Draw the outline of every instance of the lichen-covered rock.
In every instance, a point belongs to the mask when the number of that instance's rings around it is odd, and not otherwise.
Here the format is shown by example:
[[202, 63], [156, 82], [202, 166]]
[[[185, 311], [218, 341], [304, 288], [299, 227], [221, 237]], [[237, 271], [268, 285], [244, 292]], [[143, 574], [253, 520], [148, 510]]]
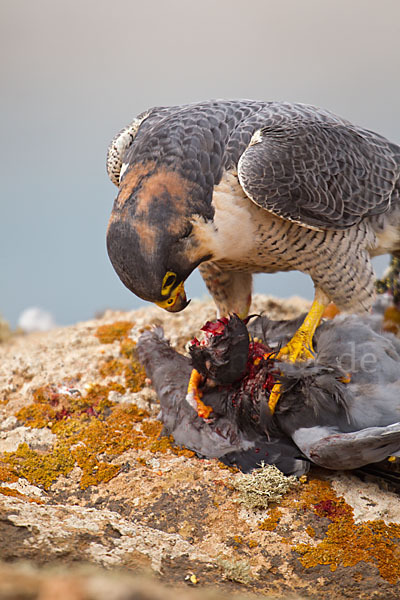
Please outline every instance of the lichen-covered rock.
[[[48, 332], [13, 337], [0, 346], [0, 559], [8, 563], [0, 566], [0, 598], [4, 597], [1, 583], [14, 577], [14, 598], [133, 598], [136, 583], [129, 572], [154, 573], [161, 582], [145, 597], [157, 598], [162, 585], [174, 586], [174, 597], [203, 597], [209, 588], [219, 587], [216, 593], [255, 592], [259, 597], [350, 598], [397, 599], [400, 595], [400, 502], [396, 495], [372, 482], [363, 482], [353, 475], [313, 469], [308, 479], [287, 490], [278, 504], [247, 506], [239, 502], [241, 474], [228, 469], [216, 461], [198, 459], [193, 452], [176, 446], [172, 438], [161, 437], [157, 399], [136, 356], [135, 344], [141, 332], [154, 324], [163, 325], [166, 335], [181, 352], [205, 321], [216, 317], [212, 303], [195, 301], [182, 313], [172, 316], [155, 307], [126, 313], [108, 311], [99, 319]], [[281, 301], [256, 296], [253, 312], [264, 310], [272, 317], [288, 318], [306, 310], [308, 304], [301, 300]], [[103, 571], [75, 572], [69, 568], [78, 562], [99, 566]], [[124, 570], [123, 583], [117, 584], [113, 569]], [[18, 561], [29, 561], [30, 570], [20, 566]], [[47, 570], [57, 566], [57, 573]]]

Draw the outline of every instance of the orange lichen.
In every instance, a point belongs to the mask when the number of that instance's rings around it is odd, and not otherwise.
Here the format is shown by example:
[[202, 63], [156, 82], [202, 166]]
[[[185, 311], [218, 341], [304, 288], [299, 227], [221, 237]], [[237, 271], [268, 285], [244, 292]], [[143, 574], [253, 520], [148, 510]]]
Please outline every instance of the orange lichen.
[[57, 387], [51, 385], [36, 389], [33, 395], [34, 402], [18, 411], [16, 414], [17, 419], [26, 426], [33, 428], [39, 428], [50, 427], [55, 434], [58, 428], [56, 424], [63, 420], [72, 418], [80, 415], [93, 416], [98, 416], [111, 406], [108, 400], [108, 395], [110, 391], [117, 391], [121, 393], [125, 393], [125, 389], [119, 384], [112, 382], [108, 385], [104, 386], [97, 384], [90, 387], [83, 397], [79, 391], [73, 389], [71, 393], [59, 392]]
[[239, 473], [240, 471], [238, 467], [234, 466], [230, 466], [225, 464], [221, 461], [218, 461], [217, 463], [219, 468], [223, 470], [227, 470], [231, 472], [232, 474]]
[[171, 452], [179, 456], [191, 457], [196, 456], [194, 452], [184, 447], [179, 447], [174, 444], [174, 438], [171, 436], [163, 436], [159, 438], [153, 438], [153, 440], [150, 444], [146, 445], [151, 452], [156, 453], [160, 452], [161, 453]]
[[21, 493], [17, 490], [8, 487], [2, 486], [0, 486], [0, 494], [7, 496], [13, 497], [33, 503], [41, 504], [45, 503], [42, 500], [34, 498], [31, 498]]
[[158, 438], [160, 435], [163, 427], [161, 422], [157, 421], [146, 421], [142, 423], [141, 428], [143, 432], [146, 436], [151, 437]]
[[120, 352], [125, 358], [138, 360], [137, 358], [136, 349], [136, 343], [130, 338], [125, 338], [121, 340], [120, 347]]
[[74, 448], [72, 452], [77, 464], [82, 470], [82, 474], [80, 484], [81, 488], [85, 489], [91, 485], [96, 485], [102, 482], [107, 482], [120, 472], [121, 466], [119, 465], [102, 462], [97, 460], [96, 456], [92, 453], [88, 447], [82, 444]]
[[126, 388], [133, 392], [139, 391], [145, 384], [146, 374], [144, 369], [139, 361], [136, 349], [136, 343], [128, 337], [121, 339], [120, 346], [120, 358], [110, 358], [99, 365], [99, 372], [102, 377], [111, 377], [120, 375], [124, 375]]
[[274, 507], [269, 510], [269, 516], [257, 525], [259, 529], [265, 531], [273, 531], [275, 530], [282, 515], [281, 511], [278, 507]]
[[316, 479], [309, 479], [307, 483], [298, 488], [300, 492], [299, 505], [299, 509], [307, 509], [321, 502], [329, 500], [337, 500], [337, 496], [331, 486], [330, 482]]
[[233, 536], [233, 544], [235, 547], [239, 547], [239, 546], [243, 545], [244, 541], [242, 536], [238, 535], [234, 535], [236, 536]]
[[96, 330], [95, 335], [101, 343], [108, 344], [121, 340], [126, 337], [128, 333], [133, 327], [133, 322], [125, 321], [118, 321], [111, 324], [102, 325]]
[[307, 526], [306, 528], [306, 532], [310, 537], [314, 538], [316, 534], [315, 529], [311, 526]]
[[[99, 365], [99, 375], [108, 379], [104, 385], [97, 383], [91, 385], [83, 392], [76, 388], [79, 377], [63, 382], [59, 385], [46, 385], [34, 391], [32, 403], [18, 411], [17, 418], [24, 425], [33, 428], [48, 428], [56, 437], [56, 443], [47, 450], [39, 451], [31, 450], [27, 444], [21, 444], [15, 452], [4, 453], [0, 466], [0, 481], [14, 481], [23, 476], [30, 482], [48, 489], [61, 475], [67, 476], [76, 465], [81, 468], [80, 486], [84, 489], [102, 482], [107, 482], [118, 474], [123, 466], [117, 462], [118, 457], [129, 449], [146, 450], [155, 453], [171, 452], [177, 455], [192, 457], [194, 452], [176, 446], [172, 437], [161, 437], [162, 423], [149, 419], [149, 413], [133, 404], [116, 403], [108, 399], [112, 390], [123, 396], [128, 388], [132, 392], [138, 392], [145, 384], [145, 372], [138, 359], [135, 342], [127, 336], [134, 323], [122, 321], [109, 325], [101, 326], [95, 334], [103, 344], [120, 340], [120, 357], [106, 360]], [[123, 375], [125, 380], [125, 386], [111, 378]]]
[[126, 366], [124, 370], [125, 379], [125, 383], [128, 389], [133, 392], [136, 392], [143, 388], [145, 383], [146, 375], [144, 368], [138, 363], [132, 363]]
[[56, 417], [56, 411], [52, 403], [51, 393], [53, 392], [53, 388], [50, 386], [45, 386], [34, 391], [33, 396], [33, 403], [23, 408], [16, 413], [17, 419], [27, 426], [34, 428], [43, 428], [47, 426], [49, 422], [53, 421]]
[[[16, 477], [23, 476], [30, 482], [48, 489], [60, 475], [67, 475], [76, 464], [82, 469], [80, 485], [83, 489], [101, 482], [106, 482], [119, 473], [121, 465], [112, 461], [128, 449], [147, 449], [153, 452], [171, 452], [177, 455], [194, 456], [194, 452], [176, 446], [172, 437], [160, 437], [162, 426], [161, 422], [149, 420], [149, 413], [133, 404], [115, 404], [108, 400], [109, 392], [114, 390], [124, 394], [125, 389], [114, 381], [106, 386], [96, 384], [90, 387], [84, 396], [56, 395], [54, 385], [38, 390], [35, 397], [35, 402], [18, 413], [18, 417], [23, 423], [32, 427], [49, 427], [57, 437], [57, 443], [48, 451], [40, 452], [32, 450], [25, 444], [21, 444], [16, 452], [4, 454], [3, 463], [11, 466]], [[48, 402], [55, 404], [49, 412]], [[136, 423], [141, 423], [141, 429], [136, 427]], [[104, 456], [99, 460], [99, 454]]]
[[67, 419], [60, 420], [52, 425], [52, 431], [57, 434], [58, 441], [53, 448], [46, 452], [39, 452], [32, 450], [25, 444], [21, 444], [16, 452], [5, 454], [3, 458], [15, 471], [19, 476], [23, 476], [32, 483], [43, 486], [47, 490], [60, 475], [67, 475], [76, 464], [81, 467], [82, 472], [80, 484], [83, 489], [103, 481], [108, 481], [120, 471], [121, 465], [111, 463], [98, 460], [98, 455], [105, 453], [111, 458], [118, 456], [130, 448], [144, 448], [153, 442], [152, 438], [148, 439], [141, 433], [134, 429], [134, 425], [149, 416], [147, 412], [140, 409], [133, 405], [118, 405], [110, 408], [110, 414], [106, 417], [98, 413], [86, 414], [88, 413], [72, 414]]
[[400, 533], [400, 524], [386, 524], [381, 520], [355, 523], [352, 507], [348, 505], [342, 497], [338, 497], [327, 481], [311, 480], [308, 485], [301, 488], [299, 510], [312, 510], [317, 517], [325, 517], [331, 521], [324, 539], [316, 545], [298, 544], [293, 549], [301, 555], [299, 559], [305, 568], [310, 568], [319, 565], [329, 565], [332, 571], [336, 570], [339, 565], [348, 566], [353, 566], [362, 561], [373, 564], [378, 568], [380, 575], [390, 583], [396, 583], [400, 577], [399, 545]]
[[15, 482], [18, 480], [18, 476], [16, 472], [7, 465], [3, 464], [0, 464], [0, 482], [10, 483]]
[[111, 358], [102, 363], [99, 368], [99, 372], [102, 377], [114, 376], [122, 374], [124, 367], [124, 363], [120, 360], [115, 358]]

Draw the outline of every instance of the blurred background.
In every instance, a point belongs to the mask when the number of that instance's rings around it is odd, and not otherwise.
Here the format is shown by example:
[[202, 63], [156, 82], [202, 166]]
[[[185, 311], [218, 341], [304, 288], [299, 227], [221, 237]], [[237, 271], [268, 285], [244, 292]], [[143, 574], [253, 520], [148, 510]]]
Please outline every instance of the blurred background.
[[[15, 327], [23, 309], [36, 306], [50, 311], [58, 324], [68, 324], [93, 317], [95, 313], [107, 308], [131, 309], [145, 304], [125, 289], [111, 267], [106, 253], [105, 232], [116, 190], [107, 177], [105, 169], [106, 148], [114, 134], [140, 112], [151, 106], [185, 103], [210, 98], [244, 98], [297, 101], [323, 106], [400, 144], [399, 92], [400, 88], [399, 0], [334, 0], [152, 0], [0, 0], [1, 130], [0, 313]], [[312, 281], [298, 273], [256, 276], [255, 290], [285, 297], [297, 294], [312, 298]], [[197, 272], [191, 276], [187, 288], [190, 296], [202, 296], [207, 292]], [[380, 257], [375, 263], [379, 275], [389, 259]]]

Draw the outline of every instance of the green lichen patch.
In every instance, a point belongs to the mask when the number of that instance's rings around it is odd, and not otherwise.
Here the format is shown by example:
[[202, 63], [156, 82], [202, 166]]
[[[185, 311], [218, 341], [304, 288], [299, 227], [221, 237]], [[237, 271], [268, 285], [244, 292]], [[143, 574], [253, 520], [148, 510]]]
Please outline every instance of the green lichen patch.
[[239, 476], [233, 483], [235, 489], [239, 491], [239, 502], [243, 504], [246, 508], [253, 510], [258, 509], [266, 509], [271, 502], [279, 502], [284, 494], [286, 494], [290, 489], [298, 484], [296, 477], [287, 477], [273, 465], [265, 465], [262, 463], [261, 468], [256, 470], [249, 474]]
[[235, 582], [243, 584], [249, 584], [253, 578], [251, 570], [250, 563], [246, 560], [233, 560], [220, 557], [216, 562], [222, 569], [224, 578], [229, 580]]

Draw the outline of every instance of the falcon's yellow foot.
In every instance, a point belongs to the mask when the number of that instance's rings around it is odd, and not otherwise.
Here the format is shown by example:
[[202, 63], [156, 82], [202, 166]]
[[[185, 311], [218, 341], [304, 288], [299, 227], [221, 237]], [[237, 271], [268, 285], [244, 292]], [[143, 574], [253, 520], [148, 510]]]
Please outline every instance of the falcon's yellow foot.
[[315, 331], [304, 330], [302, 325], [300, 329], [296, 331], [295, 335], [293, 337], [279, 352], [276, 359], [285, 360], [292, 362], [296, 362], [298, 360], [306, 360], [314, 358], [315, 354], [312, 343], [312, 338]]
[[[277, 356], [277, 360], [284, 360], [292, 362], [308, 360], [314, 358], [315, 354], [313, 348], [312, 342], [315, 331], [321, 320], [323, 314], [328, 302], [321, 302], [315, 299], [302, 325], [296, 332], [291, 340], [279, 352]], [[268, 404], [272, 415], [274, 413], [276, 406], [281, 394], [281, 384], [278, 383], [273, 386], [269, 399]]]
[[199, 417], [206, 419], [208, 418], [213, 409], [211, 407], [204, 404], [201, 399], [202, 393], [199, 388], [200, 385], [203, 379], [201, 374], [195, 369], [193, 369], [190, 378], [187, 391], [186, 399], [188, 403], [192, 406], [197, 413]]

